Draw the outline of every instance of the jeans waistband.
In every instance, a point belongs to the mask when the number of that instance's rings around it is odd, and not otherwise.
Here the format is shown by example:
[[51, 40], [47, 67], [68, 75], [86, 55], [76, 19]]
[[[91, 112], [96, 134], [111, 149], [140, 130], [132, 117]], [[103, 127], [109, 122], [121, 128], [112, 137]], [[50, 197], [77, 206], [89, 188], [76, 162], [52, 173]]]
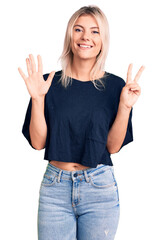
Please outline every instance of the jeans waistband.
[[72, 178], [72, 180], [75, 180], [78, 176], [82, 177], [82, 175], [84, 176], [87, 182], [89, 182], [89, 176], [88, 178], [89, 174], [90, 174], [96, 171], [96, 173], [102, 169], [103, 168], [113, 168], [113, 166], [106, 165], [102, 164], [99, 164], [95, 167], [97, 168], [89, 168], [81, 170], [68, 171], [66, 170], [61, 169], [53, 165], [49, 162], [47, 166], [47, 170], [48, 168], [51, 172], [52, 171], [58, 175], [58, 183], [60, 180], [61, 176], [64, 176], [68, 178]]

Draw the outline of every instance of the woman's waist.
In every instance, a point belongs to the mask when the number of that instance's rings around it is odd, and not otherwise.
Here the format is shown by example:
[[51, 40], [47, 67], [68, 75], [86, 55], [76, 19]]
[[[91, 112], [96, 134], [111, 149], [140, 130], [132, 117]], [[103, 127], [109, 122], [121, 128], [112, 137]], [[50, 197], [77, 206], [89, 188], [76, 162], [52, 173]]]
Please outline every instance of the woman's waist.
[[52, 160], [48, 162], [50, 162], [50, 164], [52, 164], [54, 166], [63, 170], [70, 171], [84, 170], [89, 168], [91, 167], [85, 166], [83, 165], [78, 163], [72, 162], [64, 162]]

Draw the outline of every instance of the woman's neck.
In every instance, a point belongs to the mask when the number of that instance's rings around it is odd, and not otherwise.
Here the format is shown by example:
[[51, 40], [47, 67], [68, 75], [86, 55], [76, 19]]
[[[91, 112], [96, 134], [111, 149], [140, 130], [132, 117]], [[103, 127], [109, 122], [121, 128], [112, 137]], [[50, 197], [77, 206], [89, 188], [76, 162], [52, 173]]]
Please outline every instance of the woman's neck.
[[[73, 67], [68, 66], [66, 70], [66, 75], [79, 80], [84, 81], [89, 81], [90, 79], [90, 73], [95, 63], [95, 60], [91, 59], [78, 59], [74, 57], [73, 59], [72, 66]], [[105, 71], [100, 71], [98, 75], [99, 78], [103, 77], [105, 73]]]
[[72, 68], [71, 69], [71, 73], [73, 78], [81, 80], [86, 81], [90, 80], [90, 73], [95, 63], [96, 62], [92, 59], [86, 60], [73, 58]]

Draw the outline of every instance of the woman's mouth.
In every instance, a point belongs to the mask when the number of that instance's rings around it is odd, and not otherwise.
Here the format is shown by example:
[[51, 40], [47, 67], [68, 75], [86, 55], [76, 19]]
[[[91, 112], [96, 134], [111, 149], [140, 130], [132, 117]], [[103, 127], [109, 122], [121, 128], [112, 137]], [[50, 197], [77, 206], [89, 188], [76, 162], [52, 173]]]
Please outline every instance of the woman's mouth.
[[85, 49], [83, 50], [87, 49], [90, 49], [94, 46], [89, 45], [77, 44], [80, 48], [81, 49]]

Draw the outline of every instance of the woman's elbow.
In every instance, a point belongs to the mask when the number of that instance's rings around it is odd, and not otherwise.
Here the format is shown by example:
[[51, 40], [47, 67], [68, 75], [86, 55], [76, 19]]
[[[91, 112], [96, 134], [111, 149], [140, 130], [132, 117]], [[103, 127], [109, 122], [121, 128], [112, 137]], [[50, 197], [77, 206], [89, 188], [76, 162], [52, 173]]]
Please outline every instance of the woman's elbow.
[[120, 150], [116, 150], [112, 149], [114, 150], [109, 150], [110, 155], [111, 154], [114, 154], [118, 152]]
[[118, 152], [119, 152], [120, 148], [110, 147], [112, 146], [107, 146], [107, 149], [110, 154], [114, 154]]
[[37, 144], [35, 144], [31, 141], [32, 146], [37, 150], [41, 150], [45, 148], [45, 144], [41, 145]]

